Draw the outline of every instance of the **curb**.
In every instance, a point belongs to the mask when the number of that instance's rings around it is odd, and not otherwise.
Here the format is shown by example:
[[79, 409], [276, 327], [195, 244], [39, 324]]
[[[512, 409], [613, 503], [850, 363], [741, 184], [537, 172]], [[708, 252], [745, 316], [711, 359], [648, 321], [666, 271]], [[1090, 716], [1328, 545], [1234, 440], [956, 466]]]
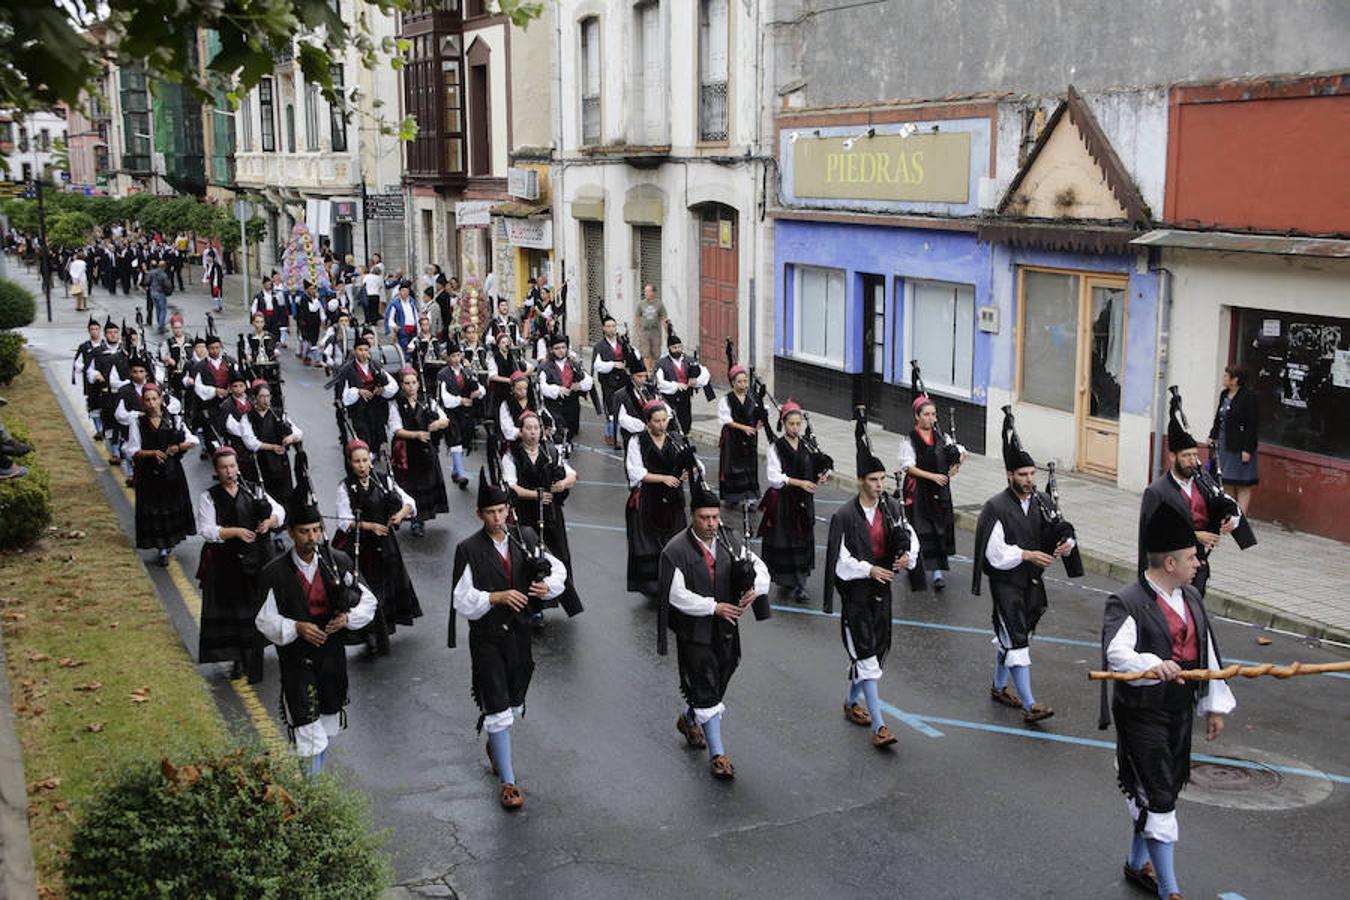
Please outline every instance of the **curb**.
[[14, 722], [3, 642], [0, 640], [0, 896], [15, 898], [37, 898], [36, 878], [28, 822], [28, 804], [22, 754]]
[[[1247, 622], [1255, 628], [1283, 631], [1311, 641], [1325, 641], [1350, 645], [1350, 631], [1280, 610], [1269, 605], [1228, 591], [1212, 589], [1206, 592], [1205, 604], [1210, 613]], [[1080, 553], [1086, 571], [1122, 582], [1131, 582], [1138, 576], [1134, 563], [1080, 547]], [[715, 446], [720, 436], [720, 429], [713, 431], [703, 422], [694, 422], [690, 428], [691, 437]], [[956, 508], [955, 513], [956, 526], [965, 531], [974, 532], [979, 513], [968, 508]], [[853, 490], [854, 480], [836, 472], [831, 473], [829, 483], [846, 491]], [[764, 457], [767, 447], [761, 443], [758, 455]]]

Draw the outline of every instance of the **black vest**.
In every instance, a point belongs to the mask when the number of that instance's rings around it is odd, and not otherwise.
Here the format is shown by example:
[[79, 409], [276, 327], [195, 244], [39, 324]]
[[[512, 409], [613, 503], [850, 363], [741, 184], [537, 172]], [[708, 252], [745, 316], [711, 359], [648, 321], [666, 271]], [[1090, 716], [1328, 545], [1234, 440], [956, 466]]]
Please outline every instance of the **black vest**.
[[[719, 538], [715, 543], [715, 579], [709, 574], [706, 559], [692, 530], [687, 528], [672, 539], [663, 551], [663, 556], [682, 573], [686, 589], [701, 596], [712, 596], [717, 602], [734, 603], [739, 599], [733, 596], [731, 581], [733, 558], [724, 541]], [[738, 626], [716, 616], [690, 616], [671, 606], [669, 610], [670, 627], [680, 639], [699, 644], [710, 644], [717, 632], [725, 627], [734, 631]], [[668, 595], [670, 585], [663, 579], [660, 589]]]

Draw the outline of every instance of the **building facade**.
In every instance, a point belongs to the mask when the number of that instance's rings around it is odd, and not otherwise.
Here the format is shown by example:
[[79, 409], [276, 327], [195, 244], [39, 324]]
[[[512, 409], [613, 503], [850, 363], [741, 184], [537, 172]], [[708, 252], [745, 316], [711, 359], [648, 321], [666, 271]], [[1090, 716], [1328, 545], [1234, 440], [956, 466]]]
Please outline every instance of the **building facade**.
[[[402, 150], [397, 134], [381, 133], [403, 118], [397, 72], [386, 58], [367, 70], [356, 48], [350, 46], [332, 68], [333, 83], [345, 101], [341, 109], [325, 100], [317, 83], [307, 82], [292, 47], [277, 54], [275, 68], [246, 94], [235, 113], [235, 182], [238, 189], [263, 198], [261, 213], [267, 224], [267, 237], [259, 251], [263, 269], [281, 268], [281, 257], [294, 225], [304, 223], [319, 246], [362, 263], [379, 251], [389, 271], [408, 270], [410, 260], [400, 179]], [[376, 46], [395, 35], [395, 17], [362, 0], [335, 0], [344, 19], [352, 21], [364, 15]]]
[[40, 179], [51, 185], [62, 185], [63, 147], [67, 146], [67, 119], [64, 108], [57, 111], [39, 111], [27, 114], [0, 112], [0, 157], [4, 158], [7, 179], [28, 181]]
[[651, 283], [687, 350], [697, 350], [718, 378], [725, 378], [725, 339], [733, 339], [740, 360], [765, 369], [772, 354], [773, 318], [753, 299], [771, 295], [772, 275], [765, 205], [768, 133], [760, 97], [765, 87], [761, 31], [767, 3], [723, 0], [565, 0], [557, 5], [557, 152], [553, 168], [554, 226], [574, 309], [587, 311], [568, 322], [574, 337], [589, 340], [598, 334], [600, 303], [635, 330], [634, 313], [644, 285]]

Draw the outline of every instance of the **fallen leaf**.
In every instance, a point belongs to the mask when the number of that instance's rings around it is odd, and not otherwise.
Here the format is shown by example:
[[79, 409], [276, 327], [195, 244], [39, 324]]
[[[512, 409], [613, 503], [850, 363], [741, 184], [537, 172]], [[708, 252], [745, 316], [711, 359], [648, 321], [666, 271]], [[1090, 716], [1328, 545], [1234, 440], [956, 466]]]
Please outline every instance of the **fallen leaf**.
[[129, 699], [134, 703], [140, 704], [141, 703], [149, 702], [150, 698], [148, 696], [142, 695], [132, 694]]
[[29, 790], [53, 790], [60, 786], [63, 781], [58, 777], [50, 777], [34, 783]]
[[81, 666], [85, 664], [85, 662], [81, 660], [77, 660], [73, 658], [66, 657], [59, 659], [59, 664], [61, 667], [72, 668]]
[[29, 654], [27, 658], [30, 663], [34, 663], [43, 662], [49, 660], [50, 656], [44, 653], [36, 652]]
[[84, 684], [75, 686], [74, 691], [91, 692], [96, 691], [102, 688], [102, 683], [97, 681], [91, 681]]
[[59, 812], [63, 812], [67, 811], [69, 807], [69, 802], [62, 800], [58, 800], [53, 803], [53, 809]]
[[1261, 646], [1267, 646], [1273, 643], [1271, 639], [1263, 637], [1257, 637], [1256, 640], [1257, 644]]
[[98, 733], [104, 730], [105, 724], [97, 721], [96, 723], [91, 723], [86, 726], [87, 730], [92, 733]]
[[11, 610], [8, 610], [3, 613], [3, 618], [9, 621], [17, 621], [22, 620], [26, 617], [24, 613]]

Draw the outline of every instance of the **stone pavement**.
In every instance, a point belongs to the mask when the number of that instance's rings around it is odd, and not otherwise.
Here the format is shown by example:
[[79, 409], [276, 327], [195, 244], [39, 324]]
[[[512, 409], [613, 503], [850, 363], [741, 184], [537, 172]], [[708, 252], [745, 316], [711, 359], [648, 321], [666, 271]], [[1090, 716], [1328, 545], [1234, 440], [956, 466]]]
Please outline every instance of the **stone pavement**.
[[[1207, 606], [1213, 613], [1296, 634], [1350, 644], [1350, 544], [1254, 520], [1259, 544], [1242, 552], [1230, 538], [1224, 538], [1213, 556], [1213, 570], [1206, 597]], [[1070, 473], [1057, 473], [1062, 510], [1076, 528], [1086, 568], [1122, 581], [1136, 577], [1136, 527], [1141, 494]], [[952, 483], [959, 526], [972, 531], [984, 500], [1007, 486], [1001, 458], [971, 454]], [[855, 455], [853, 422], [811, 411], [812, 425], [821, 449], [835, 459], [840, 483], [852, 482]], [[718, 429], [714, 405], [695, 399], [694, 437], [703, 452], [715, 447]], [[876, 454], [890, 466], [896, 462], [901, 435], [874, 428], [870, 431]]]

